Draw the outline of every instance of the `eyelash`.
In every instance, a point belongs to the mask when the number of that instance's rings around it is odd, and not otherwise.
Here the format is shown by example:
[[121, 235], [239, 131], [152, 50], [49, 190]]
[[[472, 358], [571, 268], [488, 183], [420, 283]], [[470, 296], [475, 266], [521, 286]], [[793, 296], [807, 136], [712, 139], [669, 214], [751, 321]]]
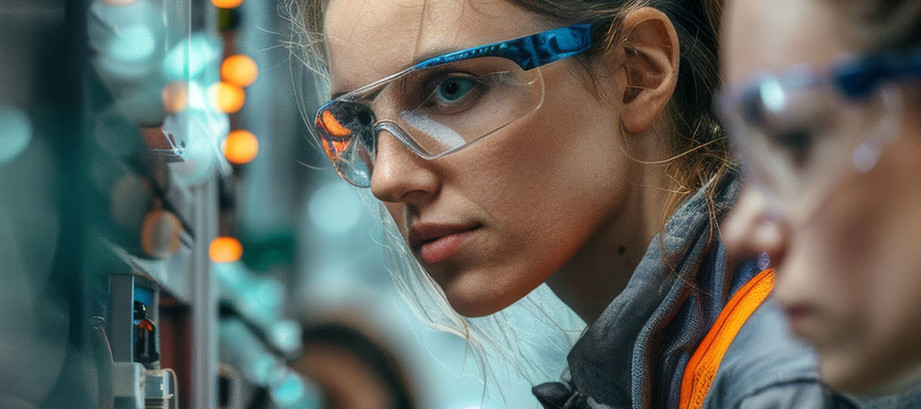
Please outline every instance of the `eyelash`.
[[447, 71], [439, 72], [436, 71], [426, 76], [421, 83], [422, 84], [421, 93], [426, 97], [436, 90], [439, 85], [447, 79], [452, 78], [468, 78], [473, 80], [478, 83], [479, 76], [468, 72], [456, 71], [451, 72]]
[[467, 92], [472, 93], [480, 92], [481, 87], [484, 83], [481, 77], [467, 72], [451, 72], [449, 73], [434, 73], [424, 80], [420, 93], [420, 98], [423, 102], [422, 105], [428, 107], [437, 105], [434, 95], [437, 93], [439, 87], [447, 80], [453, 78], [461, 78], [469, 80], [473, 82], [473, 88]]

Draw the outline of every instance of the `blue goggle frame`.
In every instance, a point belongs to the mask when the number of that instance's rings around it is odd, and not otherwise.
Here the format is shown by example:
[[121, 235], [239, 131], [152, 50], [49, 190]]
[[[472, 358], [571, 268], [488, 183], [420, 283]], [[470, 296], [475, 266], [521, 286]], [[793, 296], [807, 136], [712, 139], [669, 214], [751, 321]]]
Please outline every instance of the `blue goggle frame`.
[[324, 104], [318, 109], [315, 119], [315, 129], [320, 143], [342, 177], [351, 184], [360, 187], [369, 187], [371, 171], [376, 152], [376, 134], [383, 130], [390, 132], [403, 144], [419, 156], [430, 160], [455, 151], [467, 145], [457, 146], [443, 152], [426, 152], [407, 134], [390, 121], [378, 121], [370, 106], [358, 98], [367, 91], [414, 71], [430, 68], [472, 58], [497, 57], [509, 60], [526, 71], [582, 53], [592, 47], [590, 24], [579, 24], [553, 29], [531, 35], [457, 51], [426, 59], [396, 73], [342, 95]]
[[[868, 171], [875, 166], [883, 146], [897, 134], [897, 119], [903, 109], [889, 86], [898, 81], [906, 79], [921, 79], [921, 49], [907, 50], [892, 50], [861, 55], [846, 55], [823, 70], [803, 64], [778, 73], [764, 73], [755, 76], [741, 86], [723, 93], [717, 99], [717, 108], [728, 127], [730, 140], [735, 149], [742, 154], [743, 164], [751, 180], [773, 200], [778, 209], [795, 208], [790, 202], [801, 201], [807, 186], [795, 186], [809, 179], [808, 190], [816, 191], [814, 181], [801, 164], [796, 167], [781, 161], [771, 161], [770, 158], [784, 157], [783, 147], [764, 148], [768, 146], [782, 146], [785, 142], [767, 142], [772, 131], [766, 129], [771, 127], [772, 116], [784, 111], [787, 98], [798, 90], [817, 89], [827, 91], [830, 98], [837, 98], [848, 106], [866, 102], [873, 98], [879, 98], [884, 114], [866, 133], [856, 129], [852, 137], [835, 142], [843, 148], [840, 153], [832, 156], [843, 162], [850, 160], [850, 165], [860, 171]], [[789, 153], [796, 150], [794, 144]], [[834, 181], [825, 181], [830, 186]], [[836, 101], [825, 101], [827, 105]]]

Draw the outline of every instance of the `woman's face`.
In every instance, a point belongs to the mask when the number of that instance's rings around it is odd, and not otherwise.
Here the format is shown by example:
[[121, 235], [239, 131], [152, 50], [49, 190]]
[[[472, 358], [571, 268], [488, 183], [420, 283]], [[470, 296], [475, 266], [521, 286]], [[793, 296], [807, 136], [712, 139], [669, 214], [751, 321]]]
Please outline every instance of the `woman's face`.
[[[842, 171], [822, 176], [822, 180], [833, 180], [828, 189], [817, 191], [815, 186], [803, 186], [803, 195], [817, 195], [809, 209], [789, 208], [779, 212], [761, 189], [748, 185], [723, 230], [729, 245], [746, 253], [768, 252], [779, 274], [774, 293], [785, 308], [793, 331], [813, 344], [819, 354], [820, 371], [824, 379], [836, 389], [859, 393], [900, 382], [921, 365], [921, 198], [921, 115], [917, 115], [917, 93], [902, 85], [900, 89], [904, 112], [897, 121], [897, 138], [884, 145], [877, 164], [867, 172], [858, 171], [846, 155], [840, 159], [850, 164]], [[843, 25], [848, 21], [834, 2], [794, 0], [767, 2], [756, 0], [735, 0], [728, 6], [724, 31], [724, 80], [729, 90], [739, 86], [760, 72], [779, 72], [804, 63], [818, 68], [827, 67], [841, 55], [857, 51], [843, 41]], [[827, 117], [815, 117], [812, 122], [825, 124]]]
[[[443, 290], [454, 309], [465, 316], [479, 316], [496, 312], [527, 294], [565, 264], [598, 231], [619, 213], [629, 188], [624, 178], [630, 166], [620, 147], [618, 107], [605, 100], [619, 101], [618, 90], [608, 99], [593, 94], [590, 77], [573, 58], [540, 67], [545, 90], [542, 107], [486, 138], [462, 150], [429, 162], [415, 155], [386, 132], [380, 133], [371, 184], [372, 194], [383, 201], [415, 255]], [[425, 57], [532, 34], [560, 26], [506, 1], [436, 0], [331, 0], [325, 20], [333, 94], [347, 92], [398, 71]], [[617, 81], [624, 73], [612, 71], [606, 81]]]

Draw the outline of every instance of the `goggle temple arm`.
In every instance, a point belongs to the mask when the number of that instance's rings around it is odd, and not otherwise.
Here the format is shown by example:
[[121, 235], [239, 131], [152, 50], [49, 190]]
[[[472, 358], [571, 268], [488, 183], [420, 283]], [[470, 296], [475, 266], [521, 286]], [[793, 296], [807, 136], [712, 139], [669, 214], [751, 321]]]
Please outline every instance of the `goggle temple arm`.
[[490, 44], [446, 54], [423, 61], [413, 67], [415, 69], [427, 68], [466, 59], [478, 57], [501, 57], [513, 61], [525, 71], [581, 53], [591, 47], [591, 24], [579, 24], [574, 26], [563, 27], [519, 38]]

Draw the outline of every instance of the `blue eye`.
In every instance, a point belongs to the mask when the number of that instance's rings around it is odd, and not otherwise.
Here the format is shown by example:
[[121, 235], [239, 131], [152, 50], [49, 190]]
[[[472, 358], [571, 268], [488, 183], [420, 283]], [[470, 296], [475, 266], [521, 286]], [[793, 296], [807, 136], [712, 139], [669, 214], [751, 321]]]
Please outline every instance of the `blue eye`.
[[472, 78], [462, 77], [449, 77], [439, 83], [435, 91], [435, 95], [439, 103], [447, 104], [450, 105], [462, 99], [476, 86], [476, 82]]

